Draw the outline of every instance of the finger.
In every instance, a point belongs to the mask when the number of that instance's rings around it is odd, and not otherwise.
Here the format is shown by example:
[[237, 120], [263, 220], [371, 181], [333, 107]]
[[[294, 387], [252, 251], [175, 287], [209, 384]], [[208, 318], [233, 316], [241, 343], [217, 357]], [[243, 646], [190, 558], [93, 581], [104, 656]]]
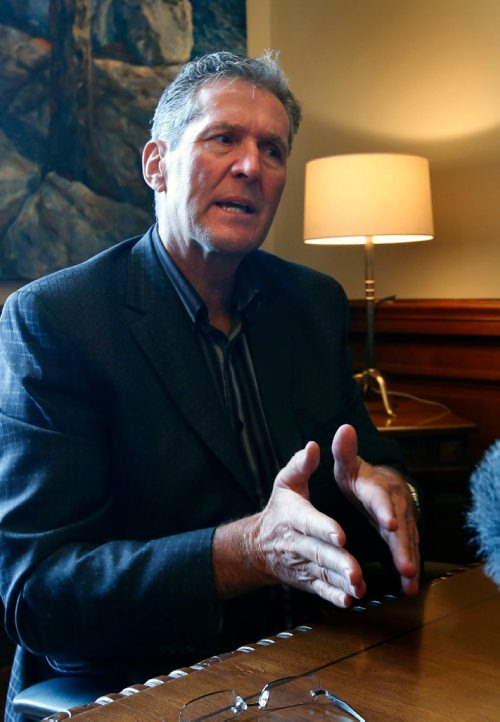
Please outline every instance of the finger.
[[346, 542], [346, 536], [344, 531], [340, 524], [331, 517], [317, 510], [307, 499], [303, 499], [300, 503], [296, 503], [290, 509], [288, 518], [291, 525], [296, 532], [305, 539], [320, 540], [334, 547], [340, 548], [344, 546]]
[[[351, 595], [358, 597], [364, 594], [365, 588], [361, 566], [355, 558], [344, 549], [333, 546], [309, 537], [298, 537], [295, 542], [295, 552], [299, 559], [303, 560], [312, 577], [319, 578], [333, 586], [340, 588]], [[301, 560], [298, 566], [302, 564]]]
[[419, 559], [418, 542], [408, 544], [407, 538], [403, 537], [396, 533], [391, 533], [387, 540], [395, 566], [402, 576], [409, 578], [417, 578], [419, 569]]
[[309, 537], [298, 535], [295, 541], [295, 546], [296, 552], [300, 558], [312, 563], [318, 567], [330, 570], [331, 572], [344, 580], [344, 584], [349, 586], [354, 585], [358, 585], [362, 579], [362, 571], [361, 567], [355, 558], [347, 551], [340, 547], [336, 547], [319, 540]]
[[405, 593], [412, 595], [418, 593], [420, 580], [420, 566], [419, 533], [416, 524], [412, 524], [403, 538], [397, 540], [396, 548], [391, 550], [395, 565], [401, 576], [402, 587]]
[[[384, 469], [379, 467], [376, 469], [362, 460], [359, 467], [359, 482], [356, 487], [356, 499], [370, 517], [375, 526], [381, 531], [385, 530], [389, 532], [396, 531], [399, 526], [399, 518], [394, 502], [394, 488], [393, 472], [389, 472], [388, 486], [383, 483]], [[406, 492], [402, 482], [398, 480], [396, 493]]]
[[362, 577], [358, 584], [353, 584], [350, 580], [349, 574], [345, 572], [340, 573], [322, 566], [318, 565], [311, 561], [308, 566], [312, 577], [317, 580], [321, 581], [351, 597], [359, 599], [366, 593], [366, 586]]
[[360, 597], [367, 591], [364, 582], [357, 588], [347, 583], [345, 578], [328, 569], [306, 561], [302, 561], [297, 563], [293, 570], [295, 573], [290, 578], [290, 583], [299, 588], [310, 593], [316, 594], [331, 603], [339, 607], [344, 608], [350, 606], [353, 598]]
[[402, 576], [401, 579], [402, 588], [404, 592], [407, 596], [415, 596], [419, 593], [420, 587], [419, 573], [413, 577], [406, 577]]
[[302, 590], [316, 595], [333, 604], [338, 607], [343, 608], [349, 607], [352, 602], [353, 597], [342, 589], [331, 584], [320, 577], [311, 576], [309, 572], [305, 570], [301, 576], [291, 582], [294, 586]]
[[316, 579], [311, 582], [311, 591], [328, 602], [340, 608], [348, 608], [352, 602], [352, 596], [340, 589], [331, 586], [320, 579]]
[[356, 431], [352, 426], [345, 424], [340, 426], [335, 435], [332, 442], [332, 452], [334, 460], [334, 475], [337, 482], [343, 486], [349, 487], [352, 481], [356, 479], [361, 460], [358, 454], [358, 448]]
[[311, 475], [315, 472], [318, 467], [320, 459], [320, 451], [317, 442], [309, 442], [304, 448], [296, 452], [284, 468], [280, 470], [275, 481], [275, 486], [280, 487], [286, 487], [304, 495], [304, 487], [306, 487], [306, 496], [308, 496], [307, 484]]
[[420, 565], [419, 534], [415, 519], [412, 511], [400, 521], [398, 530], [395, 532], [382, 532], [381, 535], [386, 541], [390, 550], [394, 564], [401, 576], [402, 587], [406, 594], [417, 594], [419, 587]]
[[420, 571], [419, 564], [413, 562], [405, 565], [402, 569], [405, 569], [404, 573], [399, 569], [400, 572], [401, 586], [405, 594], [409, 596], [413, 596], [418, 594], [420, 587]]

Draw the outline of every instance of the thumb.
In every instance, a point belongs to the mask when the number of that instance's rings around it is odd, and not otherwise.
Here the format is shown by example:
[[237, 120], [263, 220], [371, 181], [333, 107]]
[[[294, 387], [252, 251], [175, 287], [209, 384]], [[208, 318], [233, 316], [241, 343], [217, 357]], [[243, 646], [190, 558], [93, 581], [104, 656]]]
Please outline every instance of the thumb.
[[304, 448], [296, 452], [284, 468], [278, 473], [275, 483], [275, 487], [286, 488], [290, 489], [300, 494], [305, 498], [309, 498], [308, 487], [308, 483], [311, 476], [318, 467], [320, 459], [320, 450], [317, 442], [309, 442]]
[[352, 426], [346, 424], [339, 427], [333, 439], [332, 446], [332, 452], [334, 460], [334, 475], [338, 484], [345, 488], [350, 486], [356, 479], [362, 459], [358, 456], [358, 447], [356, 431]]

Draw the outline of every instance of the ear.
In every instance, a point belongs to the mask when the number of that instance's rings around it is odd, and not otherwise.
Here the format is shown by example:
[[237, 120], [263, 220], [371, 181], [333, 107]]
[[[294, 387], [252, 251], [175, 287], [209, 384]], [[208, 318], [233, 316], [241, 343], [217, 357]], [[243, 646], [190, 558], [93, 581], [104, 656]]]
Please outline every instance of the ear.
[[151, 140], [145, 145], [142, 156], [142, 161], [143, 175], [146, 182], [155, 192], [166, 192], [166, 176], [165, 165], [163, 161], [167, 148], [165, 142], [160, 140]]

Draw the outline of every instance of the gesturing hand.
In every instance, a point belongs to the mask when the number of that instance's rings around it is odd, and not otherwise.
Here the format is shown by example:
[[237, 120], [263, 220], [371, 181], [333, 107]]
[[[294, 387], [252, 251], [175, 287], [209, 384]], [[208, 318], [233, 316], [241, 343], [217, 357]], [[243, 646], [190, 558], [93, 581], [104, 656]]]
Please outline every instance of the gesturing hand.
[[[320, 455], [319, 446], [310, 441], [303, 450], [298, 451], [276, 477], [270, 499], [263, 511], [217, 528], [211, 545], [215, 584], [219, 597], [225, 599], [261, 586], [281, 582], [316, 594], [339, 607], [349, 607], [353, 597], [360, 598], [365, 594], [366, 588], [360, 564], [344, 547], [346, 540], [344, 531], [336, 521], [317, 510], [310, 502], [308, 486], [310, 477], [318, 467]], [[416, 594], [419, 586], [419, 566], [418, 533], [413, 502], [405, 482], [395, 470], [384, 467], [375, 467], [362, 460], [357, 453], [357, 437], [353, 427], [345, 425], [338, 429], [332, 444], [335, 479], [346, 497], [366, 515], [388, 545], [395, 565], [400, 574], [403, 588], [407, 594]]]
[[300, 589], [314, 593], [339, 607], [348, 607], [353, 597], [361, 597], [366, 592], [360, 565], [343, 547], [346, 541], [344, 531], [336, 521], [315, 509], [309, 500], [308, 483], [311, 475], [319, 464], [320, 453], [318, 445], [311, 441], [306, 447], [295, 454], [287, 465], [281, 470], [276, 478], [270, 499], [266, 507], [256, 519], [257, 523], [253, 537], [254, 547], [257, 557], [269, 581], [280, 581]]
[[356, 432], [352, 426], [344, 425], [339, 428], [332, 443], [332, 451], [334, 459], [334, 476], [339, 486], [348, 499], [365, 513], [388, 545], [396, 568], [401, 576], [402, 588], [408, 594], [417, 594], [419, 586], [419, 539], [414, 504], [406, 484], [402, 478], [395, 470], [385, 467], [374, 467], [359, 457]]

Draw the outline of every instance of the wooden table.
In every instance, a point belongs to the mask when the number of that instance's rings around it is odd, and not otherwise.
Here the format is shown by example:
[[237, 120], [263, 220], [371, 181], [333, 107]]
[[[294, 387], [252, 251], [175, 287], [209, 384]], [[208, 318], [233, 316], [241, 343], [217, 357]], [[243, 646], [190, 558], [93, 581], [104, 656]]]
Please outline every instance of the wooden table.
[[472, 468], [469, 456], [469, 438], [478, 429], [475, 424], [457, 415], [443, 406], [391, 394], [391, 401], [396, 417], [387, 416], [380, 400], [368, 401], [367, 406], [371, 417], [381, 434], [397, 440], [410, 473], [419, 484], [426, 510], [423, 553], [426, 558], [459, 563], [465, 563], [474, 560], [474, 550], [469, 544], [467, 534], [464, 530], [464, 513], [469, 501], [468, 484]]
[[[235, 689], [243, 696], [254, 694], [267, 682], [289, 675], [305, 674], [315, 670], [321, 684], [349, 702], [369, 722], [449, 722], [498, 722], [500, 718], [500, 590], [483, 575], [481, 567], [475, 566], [440, 579], [427, 586], [418, 598], [377, 599], [383, 602], [376, 607], [366, 603], [364, 610], [347, 610], [335, 612], [327, 623], [307, 631], [296, 631], [288, 638], [272, 638], [270, 644], [250, 644], [249, 651], [234, 654], [206, 669], [193, 671], [178, 679], [163, 678], [165, 683], [77, 715], [80, 720], [164, 720], [174, 722], [183, 703], [206, 693], [224, 689]], [[243, 719], [259, 720], [259, 713], [247, 714]]]
[[381, 433], [397, 439], [405, 455], [405, 459], [413, 473], [430, 472], [440, 475], [469, 471], [467, 442], [471, 433], [477, 430], [476, 424], [460, 417], [442, 405], [401, 397], [391, 396], [391, 403], [397, 416], [393, 417], [387, 416], [380, 401], [368, 401], [366, 405], [373, 421]]

